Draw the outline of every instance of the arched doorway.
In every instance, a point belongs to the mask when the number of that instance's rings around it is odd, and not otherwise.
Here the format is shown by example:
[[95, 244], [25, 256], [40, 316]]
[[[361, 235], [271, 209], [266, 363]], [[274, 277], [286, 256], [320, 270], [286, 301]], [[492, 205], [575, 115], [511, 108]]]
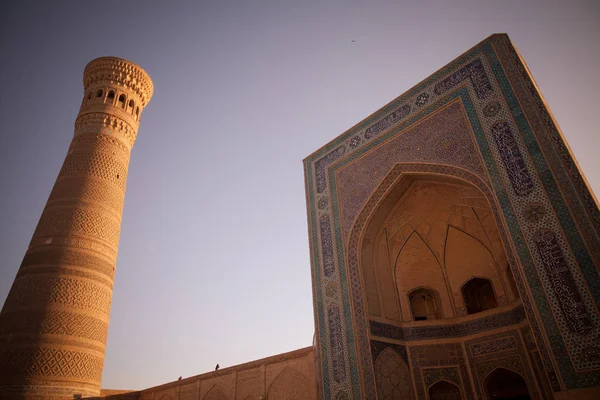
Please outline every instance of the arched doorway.
[[459, 388], [455, 385], [443, 380], [436, 383], [429, 388], [428, 392], [430, 400], [461, 400], [462, 398]]
[[531, 399], [526, 383], [522, 376], [512, 371], [502, 368], [498, 368], [487, 376], [484, 383], [488, 400], [527, 400]]

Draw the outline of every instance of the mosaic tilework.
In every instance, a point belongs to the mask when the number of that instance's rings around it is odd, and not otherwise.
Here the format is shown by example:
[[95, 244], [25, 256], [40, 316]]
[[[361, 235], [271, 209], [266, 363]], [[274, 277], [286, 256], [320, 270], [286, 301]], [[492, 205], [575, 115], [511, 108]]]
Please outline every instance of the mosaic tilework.
[[492, 126], [492, 133], [497, 145], [513, 188], [517, 195], [524, 196], [530, 193], [533, 189], [534, 185], [527, 169], [522, 155], [519, 149], [512, 130], [509, 124], [505, 122], [500, 122]]
[[[313, 252], [313, 262], [317, 313], [323, 313], [329, 303], [342, 304], [348, 357], [345, 361], [351, 380], [346, 387], [357, 398], [374, 398], [371, 357], [369, 351], [360, 277], [354, 264], [353, 236], [355, 227], [365, 223], [357, 213], [368, 206], [367, 199], [384, 197], [379, 187], [347, 191], [353, 198], [365, 198], [351, 217], [338, 191], [339, 174], [360, 157], [365, 158], [370, 150], [405, 132], [410, 126], [440, 110], [454, 99], [460, 98], [476, 141], [476, 153], [483, 158], [484, 171], [465, 179], [469, 172], [462, 168], [455, 168], [461, 172], [449, 172], [449, 165], [430, 167], [423, 163], [412, 172], [430, 172], [438, 168], [437, 173], [456, 176], [474, 183], [490, 201], [497, 221], [505, 221], [498, 227], [506, 244], [512, 243], [518, 254], [507, 253], [512, 269], [522, 270], [524, 280], [516, 279], [525, 309], [536, 337], [542, 358], [555, 390], [561, 389], [560, 379], [554, 373], [553, 359], [559, 364], [562, 376], [569, 387], [586, 387], [598, 374], [581, 375], [577, 371], [595, 364], [594, 359], [585, 359], [587, 354], [594, 354], [594, 343], [581, 341], [569, 328], [561, 312], [554, 314], [550, 310], [560, 310], [560, 300], [553, 291], [551, 281], [535, 248], [532, 234], [542, 227], [553, 231], [590, 317], [593, 328], [588, 335], [593, 338], [598, 328], [598, 317], [594, 302], [600, 292], [600, 283], [594, 284], [597, 274], [590, 256], [571, 218], [545, 160], [541, 156], [537, 143], [505, 76], [503, 67], [512, 62], [510, 58], [502, 58], [502, 67], [489, 42], [507, 40], [500, 36], [495, 36], [459, 58], [448, 66], [356, 126], [305, 161], [311, 230], [312, 249], [318, 248], [320, 240], [315, 223], [322, 214], [330, 215], [334, 231], [334, 251], [338, 273], [330, 275], [340, 290], [327, 298], [323, 286], [315, 275], [323, 274], [321, 256]], [[518, 149], [531, 179], [531, 185], [521, 186], [531, 191], [521, 197], [513, 187], [503, 159], [505, 149]], [[505, 122], [513, 135], [514, 143], [500, 144], [494, 139], [492, 125]], [[367, 168], [366, 173], [377, 184], [383, 185], [387, 171]], [[332, 193], [327, 205], [321, 208], [316, 206], [315, 193], [324, 194], [329, 186]], [[323, 318], [319, 315], [319, 341], [323, 346], [329, 334]], [[324, 376], [331, 374], [329, 360], [322, 360]], [[325, 399], [337, 392], [324, 384]], [[565, 349], [571, 352], [556, 356], [549, 352]], [[364, 136], [368, 128], [382, 126], [386, 128], [372, 128], [369, 137]], [[396, 112], [410, 106], [410, 113]], [[531, 212], [533, 203], [541, 212]], [[538, 326], [538, 317], [543, 323], [543, 327]], [[452, 149], [451, 144], [441, 147]], [[360, 372], [363, 386], [358, 378]], [[430, 162], [439, 162], [437, 157]]]
[[323, 268], [325, 276], [330, 277], [335, 270], [335, 262], [333, 254], [332, 240], [331, 233], [331, 224], [330, 219], [328, 215], [322, 215], [319, 220], [320, 226], [322, 253], [324, 268]]
[[[554, 168], [553, 172], [563, 174], [559, 167], [561, 162], [549, 162], [543, 157], [552, 154], [545, 147], [543, 154], [539, 146], [546, 140], [544, 131], [538, 131], [535, 137], [530, 124], [530, 119], [526, 118], [519, 104], [527, 104], [524, 97], [517, 101], [513, 89], [504, 73], [506, 66], [512, 64], [504, 59], [501, 67], [494, 49], [498, 48], [495, 43], [493, 50], [490, 43], [484, 43], [483, 47], [511, 111], [511, 118], [517, 126], [532, 169], [538, 172], [535, 177], [543, 191], [539, 193], [533, 192], [536, 201], [544, 200], [548, 209], [555, 211], [544, 218], [538, 227], [553, 230], [586, 308], [590, 314], [594, 328], [583, 338], [570, 330], [560, 309], [560, 299], [555, 295], [548, 274], [542, 272], [540, 276], [544, 291], [540, 292], [535, 284], [536, 278], [528, 274], [529, 287], [533, 293], [548, 338], [555, 352], [553, 357], [559, 365], [566, 384], [570, 387], [582, 387], [593, 386], [600, 378], [598, 374], [577, 372], [600, 367], [600, 358], [598, 358], [598, 344], [589, 338], [598, 335], [598, 314], [594, 302], [598, 303], [600, 296], [600, 281], [597, 270], [577, 228], [570, 212], [577, 212], [577, 202], [575, 196], [569, 196], [571, 208], [568, 207], [558, 187], [558, 182], [568, 189], [568, 182], [563, 179], [557, 181], [558, 175], [553, 175], [550, 168]], [[527, 244], [539, 273], [543, 264], [535, 247], [534, 230], [523, 231], [527, 234]], [[596, 235], [586, 234], [585, 238], [588, 244], [597, 243]], [[589, 216], [579, 220], [579, 225], [585, 228], [589, 223]], [[517, 211], [521, 212], [525, 205], [517, 204]], [[557, 311], [550, 313], [550, 308]], [[588, 354], [594, 355], [588, 359]]]
[[426, 388], [428, 388], [432, 385], [441, 380], [444, 380], [452, 383], [459, 387], [463, 386], [462, 385], [460, 380], [459, 371], [457, 367], [442, 367], [440, 368], [423, 368], [421, 372], [423, 376], [423, 382]]
[[410, 129], [378, 146], [376, 151], [372, 151], [357, 161], [340, 170], [336, 177], [336, 185], [342, 217], [342, 227], [346, 236], [353, 224], [356, 217], [375, 188], [381, 181], [387, 172], [398, 162], [434, 162], [462, 167], [478, 174], [483, 175], [483, 166], [477, 155], [474, 142], [469, 131], [469, 125], [462, 104], [457, 101], [450, 104]]
[[[534, 335], [537, 339], [537, 347], [539, 350], [539, 357], [549, 381], [552, 393], [562, 390], [561, 384], [555, 370], [555, 366], [546, 347], [547, 343], [542, 336], [541, 328], [538, 324], [536, 320], [529, 317], [529, 326], [531, 333], [531, 342], [535, 345]], [[525, 288], [525, 284], [519, 270], [512, 267], [516, 261], [511, 259], [511, 269], [517, 285], [519, 293], [524, 293]], [[535, 314], [532, 303], [529, 296], [521, 296], [523, 306], [526, 311], [526, 315], [530, 316]]]
[[350, 398], [348, 394], [345, 391], [341, 390], [337, 392], [335, 396], [335, 400], [349, 400]]
[[[524, 108], [535, 129], [536, 136], [544, 150], [544, 154], [549, 160], [554, 172], [565, 194], [565, 198], [583, 230], [585, 239], [595, 239], [596, 244], [589, 243], [597, 249], [597, 243], [600, 236], [600, 211], [573, 158], [557, 127], [536, 88], [535, 84], [528, 73], [526, 68], [508, 37], [499, 37], [494, 39], [494, 46], [500, 57], [513, 61], [502, 63], [514, 88], [520, 98], [526, 98], [531, 101], [523, 102]], [[590, 231], [590, 226], [597, 231], [595, 237]], [[581, 199], [581, 206], [575, 199]], [[564, 165], [564, 170], [557, 166]], [[580, 211], [586, 212], [585, 217]], [[580, 209], [582, 204], [584, 209]]]
[[375, 340], [370, 341], [371, 352], [373, 359], [376, 359], [382, 351], [389, 347], [393, 349], [397, 353], [401, 356], [404, 362], [408, 364], [408, 358], [407, 351], [406, 347], [395, 343], [391, 343], [383, 342]]
[[328, 310], [328, 314], [330, 334], [330, 343], [329, 343], [333, 368], [333, 378], [338, 382], [342, 382], [346, 376], [346, 370], [345, 365], [342, 359], [345, 355], [342, 349], [344, 345], [343, 343], [340, 311], [337, 306], [331, 305]]
[[471, 347], [471, 352], [474, 357], [496, 352], [504, 351], [510, 349], [516, 349], [516, 344], [515, 339], [511, 337], [507, 337], [499, 339], [492, 341], [485, 341], [487, 342], [473, 344]]
[[396, 340], [408, 341], [449, 338], [455, 338], [468, 336], [502, 327], [514, 325], [526, 319], [524, 310], [521, 306], [505, 312], [484, 317], [470, 321], [450, 325], [428, 326], [414, 326], [403, 327], [391, 325], [376, 321], [369, 321], [370, 335]]
[[484, 399], [484, 381], [488, 374], [498, 367], [501, 367], [516, 372], [524, 378], [530, 391], [536, 399], [538, 390], [535, 383], [534, 376], [528, 365], [524, 347], [517, 330], [489, 336], [465, 342], [465, 347], [468, 361], [469, 361], [478, 396]]
[[[600, 294], [597, 266], [600, 266], [600, 243], [596, 221], [599, 213], [590, 193], [574, 163], [566, 146], [524, 65], [507, 36], [492, 37], [493, 51], [497, 53], [502, 63], [501, 69], [507, 73], [505, 86], [508, 91], [514, 90], [519, 99], [518, 104], [515, 100], [508, 104], [518, 112], [515, 118], [527, 128], [530, 123], [536, 139], [552, 171], [547, 171], [544, 176], [548, 182], [555, 178], [561, 189], [553, 188], [548, 192], [555, 198], [562, 193], [567, 204], [555, 206], [555, 211], [561, 220], [563, 231], [570, 236], [574, 236], [580, 232], [590, 252], [581, 243], [571, 244], [574, 254], [580, 256], [579, 267], [597, 304]], [[571, 369], [571, 359], [565, 351], [557, 351], [553, 360], [559, 364], [565, 381], [571, 387], [592, 387], [600, 378], [597, 373], [578, 374]], [[552, 347], [559, 348], [562, 344], [554, 326], [546, 323], [545, 329], [549, 331], [547, 337]], [[538, 340], [541, 358], [546, 369], [551, 364], [547, 351], [543, 349], [546, 343]], [[554, 390], [560, 387], [557, 376], [549, 369], [547, 369]], [[594, 258], [596, 266], [586, 260], [588, 253]], [[544, 316], [549, 314], [549, 307], [539, 313]], [[536, 333], [536, 339], [544, 337]], [[576, 236], [571, 242], [578, 241]], [[532, 325], [534, 331], [539, 328]], [[576, 220], [577, 229], [574, 225]], [[536, 152], [541, 155], [540, 150]]]
[[346, 152], [346, 148], [343, 146], [341, 146], [336, 149], [332, 151], [322, 158], [315, 162], [315, 166], [317, 187], [317, 192], [320, 193], [324, 192], [327, 184], [326, 179], [326, 167], [331, 163], [340, 157]]
[[378, 122], [366, 129], [365, 134], [365, 139], [371, 139], [376, 136], [380, 133], [386, 130], [405, 117], [410, 113], [411, 109], [410, 105], [402, 105], [399, 109], [388, 115], [384, 118]]
[[[436, 371], [426, 372], [426, 370], [442, 368], [443, 370], [437, 372], [438, 375], [444, 375], [452, 380], [450, 382], [455, 383], [461, 390], [466, 400], [474, 399], [471, 387], [464, 354], [460, 344], [445, 344], [418, 346], [409, 347], [410, 358], [412, 362], [411, 367], [414, 372], [415, 385], [417, 392], [417, 398], [421, 400], [427, 400], [427, 390], [429, 386], [427, 382], [435, 379]], [[455, 369], [456, 373], [450, 371]]]
[[378, 400], [392, 400], [399, 399], [414, 400], [414, 395], [413, 391], [412, 376], [409, 367], [403, 357], [390, 346], [386, 346], [378, 355], [374, 360], [374, 368], [377, 385], [377, 392]]
[[567, 324], [572, 331], [579, 334], [587, 334], [593, 327], [590, 317], [586, 309], [563, 254], [554, 233], [549, 230], [539, 230], [535, 237], [535, 243], [543, 263], [547, 271], [555, 293], [560, 299], [559, 304], [561, 308]]
[[540, 389], [540, 393], [543, 400], [553, 399], [553, 394], [552, 384], [545, 369], [531, 329], [526, 326], [520, 330], [523, 340], [525, 350], [528, 354], [531, 362], [534, 375]]
[[460, 84], [466, 79], [470, 79], [472, 85], [477, 95], [480, 99], [484, 99], [493, 89], [482, 63], [480, 59], [476, 59], [469, 63], [434, 86], [434, 93], [438, 94], [442, 94]]
[[530, 358], [532, 361], [534, 369], [534, 373], [537, 381], [541, 388], [542, 399], [545, 400], [553, 399], [553, 394], [552, 386], [548, 379], [547, 374], [544, 369], [542, 361], [538, 350], [530, 352]]

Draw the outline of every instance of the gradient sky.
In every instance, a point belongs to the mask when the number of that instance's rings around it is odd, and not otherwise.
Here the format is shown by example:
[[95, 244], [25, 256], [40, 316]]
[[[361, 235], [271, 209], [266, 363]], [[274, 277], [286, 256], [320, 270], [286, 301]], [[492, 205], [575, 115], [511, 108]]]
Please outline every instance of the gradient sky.
[[225, 367], [311, 345], [314, 329], [302, 159], [494, 32], [508, 33], [530, 68], [594, 191], [600, 194], [600, 114], [598, 110], [600, 50], [600, 3], [596, 1], [419, 1], [373, 2], [249, 1], [229, 2], [73, 1], [34, 2], [14, 0], [0, 4], [0, 212], [0, 305], [5, 299], [72, 139], [74, 122], [83, 96], [82, 77], [85, 64], [98, 56], [119, 56], [139, 64], [151, 75], [156, 94], [144, 112], [137, 141], [132, 151], [102, 387], [140, 389], [212, 370], [216, 362]]

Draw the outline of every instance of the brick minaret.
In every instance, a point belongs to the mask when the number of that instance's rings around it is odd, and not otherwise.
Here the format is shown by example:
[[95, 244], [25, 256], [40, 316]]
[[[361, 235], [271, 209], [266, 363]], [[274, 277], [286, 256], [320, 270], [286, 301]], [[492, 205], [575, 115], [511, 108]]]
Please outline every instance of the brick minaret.
[[103, 57], [89, 62], [84, 71], [84, 98], [76, 120], [74, 136], [63, 164], [0, 315], [0, 398], [72, 398], [77, 394], [88, 396], [99, 395], [105, 351], [126, 183], [131, 150], [135, 141], [142, 111], [152, 97], [153, 85], [147, 73], [137, 65], [119, 58]]

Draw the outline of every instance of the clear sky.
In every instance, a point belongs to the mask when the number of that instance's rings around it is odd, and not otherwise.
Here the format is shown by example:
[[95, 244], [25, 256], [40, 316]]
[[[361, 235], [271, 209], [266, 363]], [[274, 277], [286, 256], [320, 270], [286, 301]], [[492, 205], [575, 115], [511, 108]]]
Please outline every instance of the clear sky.
[[312, 1], [180, 1], [11, 1], [0, 4], [0, 255], [0, 305], [4, 301], [62, 163], [73, 134], [73, 126], [83, 94], [82, 77], [85, 64], [98, 56], [117, 56], [136, 62], [150, 74], [155, 86], [155, 95], [145, 110], [130, 165], [103, 381], [103, 387], [138, 389], [209, 371], [218, 363], [225, 367], [311, 345], [314, 328], [302, 159], [494, 32], [507, 32], [529, 66], [594, 191], [600, 194], [600, 114], [598, 110], [600, 50], [600, 3], [596, 1], [398, 1], [394, 2]]

